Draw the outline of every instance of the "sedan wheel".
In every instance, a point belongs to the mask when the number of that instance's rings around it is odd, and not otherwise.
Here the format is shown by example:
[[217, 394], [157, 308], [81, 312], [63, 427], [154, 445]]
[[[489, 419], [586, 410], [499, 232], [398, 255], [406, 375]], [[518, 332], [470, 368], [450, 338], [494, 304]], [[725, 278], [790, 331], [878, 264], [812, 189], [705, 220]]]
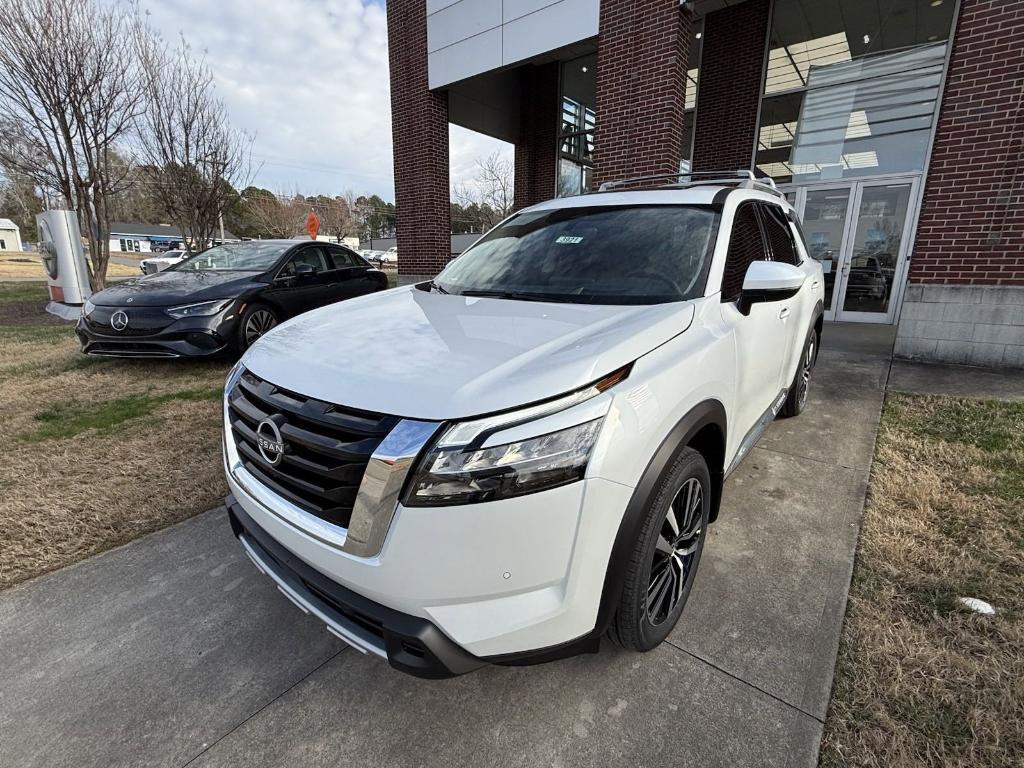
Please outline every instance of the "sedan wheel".
[[647, 593], [647, 616], [652, 626], [658, 626], [674, 615], [677, 606], [684, 595], [684, 589], [693, 566], [703, 531], [703, 492], [700, 481], [695, 478], [689, 478], [679, 491], [667, 511], [655, 549]]
[[248, 317], [245, 323], [244, 330], [244, 338], [246, 347], [251, 346], [257, 339], [276, 326], [277, 320], [271, 311], [266, 309], [261, 308], [253, 311]]

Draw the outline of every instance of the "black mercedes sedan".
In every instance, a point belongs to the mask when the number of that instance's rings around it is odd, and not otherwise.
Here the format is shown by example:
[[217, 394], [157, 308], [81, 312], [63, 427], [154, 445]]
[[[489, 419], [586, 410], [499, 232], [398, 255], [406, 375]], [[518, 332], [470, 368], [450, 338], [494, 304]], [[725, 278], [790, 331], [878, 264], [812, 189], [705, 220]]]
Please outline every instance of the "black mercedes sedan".
[[76, 329], [84, 353], [95, 355], [134, 357], [207, 357], [225, 353], [239, 353], [283, 320], [321, 306], [387, 288], [387, 276], [344, 246], [311, 241], [263, 240], [220, 245], [190, 257], [164, 271], [115, 285], [93, 295], [86, 303]]

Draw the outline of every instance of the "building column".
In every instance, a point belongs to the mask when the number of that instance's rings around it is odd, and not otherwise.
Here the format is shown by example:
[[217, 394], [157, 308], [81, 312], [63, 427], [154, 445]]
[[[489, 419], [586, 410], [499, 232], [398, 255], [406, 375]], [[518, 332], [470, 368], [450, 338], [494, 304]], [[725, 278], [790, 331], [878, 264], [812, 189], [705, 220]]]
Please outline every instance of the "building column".
[[559, 65], [557, 61], [539, 66], [528, 65], [520, 69], [520, 121], [519, 138], [515, 146], [514, 206], [517, 210], [555, 197], [556, 191], [558, 128], [559, 118]]
[[1024, 171], [1024, 114], [1020, 97], [1024, 89], [1024, 6], [993, 0], [962, 0], [931, 156], [909, 272], [909, 282], [901, 311], [895, 350], [897, 356], [973, 365], [1024, 368], [1024, 190], [1020, 184]]
[[446, 91], [432, 92], [428, 85], [426, 3], [421, 0], [388, 0], [387, 4], [396, 215], [399, 281], [405, 283], [437, 274], [450, 259], [450, 217], [448, 100]]
[[757, 124], [762, 82], [765, 46], [769, 28], [770, 0], [749, 0], [708, 14], [704, 21], [692, 166], [693, 171], [751, 169], [758, 128]]
[[682, 151], [685, 73], [689, 18], [677, 0], [600, 0], [596, 97], [597, 120], [594, 155], [595, 183], [634, 176], [678, 172]]

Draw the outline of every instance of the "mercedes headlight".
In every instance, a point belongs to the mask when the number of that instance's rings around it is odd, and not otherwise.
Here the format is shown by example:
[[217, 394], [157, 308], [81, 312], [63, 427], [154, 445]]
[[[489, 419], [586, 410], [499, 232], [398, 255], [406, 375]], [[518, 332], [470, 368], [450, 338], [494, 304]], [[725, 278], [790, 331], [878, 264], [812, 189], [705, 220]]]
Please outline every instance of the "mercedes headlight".
[[229, 306], [235, 299], [222, 299], [167, 308], [165, 312], [172, 317], [178, 319], [190, 317], [204, 316], [212, 316], [218, 314]]
[[82, 308], [82, 312], [83, 316], [87, 316], [95, 310], [96, 306], [91, 301], [91, 299], [87, 299], [84, 303]]
[[518, 411], [450, 425], [435, 441], [418, 463], [403, 499], [404, 506], [439, 506], [478, 503], [519, 496], [565, 485], [583, 479], [610, 402], [609, 398], [584, 404], [627, 376], [627, 367], [588, 387], [556, 400]]

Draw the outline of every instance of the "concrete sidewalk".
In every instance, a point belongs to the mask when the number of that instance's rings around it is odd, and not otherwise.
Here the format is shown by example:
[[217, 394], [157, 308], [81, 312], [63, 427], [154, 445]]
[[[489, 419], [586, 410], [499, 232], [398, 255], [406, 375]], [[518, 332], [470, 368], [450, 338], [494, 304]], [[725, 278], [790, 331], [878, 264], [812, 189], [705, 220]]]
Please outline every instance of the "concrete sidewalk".
[[0, 766], [228, 765], [437, 766], [808, 766], [816, 764], [891, 348], [891, 333], [851, 334], [843, 326], [827, 326], [808, 411], [797, 419], [777, 422], [729, 481], [720, 521], [713, 526], [690, 604], [668, 643], [644, 656], [605, 647], [600, 654], [528, 668], [488, 668], [455, 680], [428, 682], [401, 675], [379, 660], [345, 649], [313, 620], [301, 614], [252, 568], [231, 536], [223, 510], [217, 510], [0, 595]]

